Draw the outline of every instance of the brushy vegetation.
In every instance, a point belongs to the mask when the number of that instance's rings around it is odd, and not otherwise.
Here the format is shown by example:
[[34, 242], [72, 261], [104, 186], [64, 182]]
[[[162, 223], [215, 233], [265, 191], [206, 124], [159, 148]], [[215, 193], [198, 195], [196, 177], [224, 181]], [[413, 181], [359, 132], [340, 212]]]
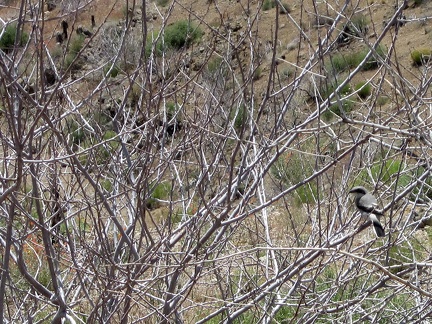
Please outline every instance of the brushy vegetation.
[[357, 94], [361, 99], [365, 99], [371, 95], [372, 89], [372, 88], [370, 84], [371, 83], [361, 82], [357, 84], [356, 84], [354, 88]]
[[73, 37], [72, 38], [69, 45], [68, 52], [68, 53], [76, 55], [82, 50], [84, 44], [85, 38], [83, 35], [77, 35]]
[[427, 63], [431, 60], [432, 56], [432, 49], [426, 48], [420, 48], [422, 49], [417, 49], [411, 52], [411, 58], [413, 62], [414, 65], [420, 66]]
[[248, 116], [248, 112], [246, 107], [243, 105], [242, 105], [236, 109], [234, 109], [231, 111], [230, 118], [231, 122], [233, 119], [234, 123], [234, 127], [236, 130], [240, 130], [243, 126], [247, 120]]
[[276, 5], [276, 1], [274, 0], [265, 0], [263, 4], [263, 10], [266, 11], [267, 11], [275, 7]]
[[23, 46], [28, 40], [28, 34], [22, 31], [21, 30], [20, 39], [15, 45], [15, 41], [17, 36], [17, 24], [11, 24], [6, 27], [6, 28], [0, 39], [0, 49], [6, 53], [9, 53], [15, 46]]
[[222, 57], [217, 56], [209, 60], [207, 64], [207, 68], [208, 72], [212, 74], [217, 73], [220, 69], [223, 63], [222, 62]]
[[66, 131], [68, 135], [69, 133], [71, 143], [75, 145], [81, 145], [81, 144], [85, 139], [85, 133], [82, 127], [75, 121], [71, 119], [67, 121], [66, 127]]
[[[397, 185], [401, 188], [409, 184], [411, 178], [411, 174], [401, 174], [405, 167], [404, 163], [399, 160], [388, 160], [384, 163], [377, 157], [377, 162], [373, 165], [367, 170], [362, 170], [359, 175], [354, 185], [360, 185], [364, 186], [369, 187], [374, 183], [378, 183], [379, 182], [388, 185]], [[394, 182], [397, 180], [397, 183]]]
[[[376, 162], [367, 170], [362, 170], [353, 185], [360, 185], [368, 187], [372, 187], [374, 183], [380, 183], [394, 190], [396, 189], [401, 191], [412, 183], [413, 179], [418, 179], [425, 170], [421, 167], [415, 170], [404, 162], [400, 160], [390, 159], [383, 163], [381, 158], [377, 157]], [[413, 190], [410, 199], [415, 200], [419, 198], [424, 199], [432, 199], [432, 180], [428, 178], [422, 183], [420, 182]]]
[[170, 194], [172, 188], [170, 183], [168, 182], [161, 182], [154, 186], [153, 189], [152, 193], [150, 195], [150, 199], [149, 197], [146, 201], [146, 206], [150, 209], [154, 209], [160, 207], [160, 203], [159, 200], [165, 200], [169, 198]]
[[262, 69], [261, 67], [257, 67], [254, 72], [253, 75], [253, 80], [257, 80], [261, 78], [262, 73]]
[[223, 58], [219, 56], [215, 56], [211, 58], [210, 58], [207, 63], [204, 72], [205, 78], [217, 83], [222, 84], [225, 82], [229, 71], [229, 67], [225, 60], [221, 59]]
[[111, 130], [107, 130], [104, 134], [102, 138], [102, 140], [106, 143], [97, 147], [97, 151], [95, 152], [96, 156], [96, 160], [98, 164], [105, 164], [111, 160], [120, 146], [120, 143], [115, 132]]
[[289, 4], [287, 3], [282, 3], [282, 5], [278, 5], [280, 4], [276, 1], [274, 0], [265, 0], [263, 4], [263, 10], [266, 11], [267, 11], [276, 7], [280, 8], [279, 9], [279, 13], [282, 14], [290, 13], [291, 12], [291, 8]]
[[282, 3], [281, 7], [280, 5], [279, 8], [279, 13], [282, 14], [286, 14], [291, 12], [291, 8], [289, 4], [287, 3]]
[[381, 96], [377, 98], [376, 103], [379, 107], [383, 106], [388, 103], [390, 99], [388, 98], [390, 97], [385, 96]]
[[65, 68], [70, 68], [73, 70], [78, 70], [81, 66], [82, 63], [79, 58], [77, 58], [78, 54], [82, 49], [84, 45], [85, 37], [82, 35], [74, 35], [76, 36], [72, 37], [70, 42], [64, 64]]
[[[389, 265], [394, 266], [400, 266], [398, 267], [393, 267], [391, 270], [394, 274], [407, 268], [406, 264], [410, 262], [414, 259], [419, 260], [426, 259], [429, 254], [428, 249], [420, 242], [414, 237], [409, 243], [407, 242], [390, 247], [389, 252]], [[413, 255], [415, 256], [413, 259]]]
[[[346, 99], [342, 99], [340, 102], [339, 100], [333, 104], [323, 113], [322, 117], [327, 121], [331, 120], [334, 115], [341, 116], [346, 113], [348, 113], [352, 110], [354, 103], [352, 100]], [[332, 93], [334, 93], [341, 83], [337, 78], [335, 81], [323, 84], [320, 90], [321, 98], [324, 102]], [[340, 89], [338, 93], [340, 97], [345, 97], [352, 93], [351, 85], [347, 84]], [[338, 99], [337, 95], [331, 100], [333, 101]]]
[[[370, 49], [366, 48], [362, 50], [357, 52], [354, 51], [348, 54], [337, 54], [332, 56], [326, 66], [327, 71], [331, 71], [336, 74], [347, 70], [357, 68], [365, 58]], [[374, 54], [363, 64], [362, 69], [364, 71], [371, 70], [377, 68], [381, 59], [385, 58], [386, 48], [381, 45], [377, 47], [375, 56]]]
[[[314, 162], [308, 156], [293, 152], [289, 152], [280, 156], [277, 161], [271, 169], [272, 173], [280, 182], [283, 188], [287, 188], [294, 185], [301, 183], [302, 181], [313, 173], [313, 166]], [[298, 205], [310, 203], [315, 203], [318, 197], [318, 188], [316, 182], [309, 182], [297, 188], [294, 195], [296, 204]]]
[[156, 3], [157, 5], [162, 7], [166, 7], [170, 1], [171, 0], [157, 0]]
[[367, 34], [368, 30], [368, 26], [369, 22], [367, 17], [365, 15], [361, 14], [356, 14], [351, 18], [350, 29], [353, 35], [355, 36], [359, 36], [359, 37]]
[[[323, 101], [327, 99], [341, 84], [341, 80], [337, 79], [332, 82], [327, 82], [322, 85], [320, 89], [320, 91], [321, 97]], [[345, 84], [339, 91], [339, 95], [345, 96], [351, 93], [353, 91], [352, 90], [349, 84]]]
[[106, 65], [104, 68], [104, 76], [111, 77], [111, 78], [115, 78], [120, 72], [120, 67], [119, 69], [118, 65]]
[[287, 3], [282, 3], [280, 6], [279, 3], [277, 1], [273, 0], [265, 0], [263, 4], [263, 10], [266, 11], [270, 10], [276, 7], [280, 8], [279, 9], [279, 13], [282, 14], [286, 14], [291, 12], [291, 8], [289, 4]]
[[[167, 26], [161, 36], [157, 41], [155, 45], [155, 52], [156, 56], [160, 56], [166, 51], [171, 49], [175, 50], [179, 50], [185, 47], [189, 47], [192, 43], [197, 42], [200, 40], [203, 34], [202, 30], [199, 27], [187, 20], [181, 20]], [[149, 57], [151, 53], [152, 47], [152, 39], [150, 34], [147, 40], [146, 53], [147, 57]], [[158, 34], [154, 34], [155, 36]]]

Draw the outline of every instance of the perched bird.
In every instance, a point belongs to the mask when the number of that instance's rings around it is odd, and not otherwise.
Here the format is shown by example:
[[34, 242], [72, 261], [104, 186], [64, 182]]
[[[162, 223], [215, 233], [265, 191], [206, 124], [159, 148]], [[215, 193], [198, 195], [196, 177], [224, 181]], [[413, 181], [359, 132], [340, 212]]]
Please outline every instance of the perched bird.
[[379, 217], [383, 215], [383, 212], [377, 209], [376, 210], [377, 205], [377, 201], [375, 197], [367, 191], [363, 186], [357, 186], [352, 188], [349, 192], [355, 194], [355, 204], [357, 208], [361, 213], [362, 217], [367, 217], [371, 220], [375, 230], [377, 236], [380, 237], [386, 236], [385, 235], [384, 229], [379, 220]]

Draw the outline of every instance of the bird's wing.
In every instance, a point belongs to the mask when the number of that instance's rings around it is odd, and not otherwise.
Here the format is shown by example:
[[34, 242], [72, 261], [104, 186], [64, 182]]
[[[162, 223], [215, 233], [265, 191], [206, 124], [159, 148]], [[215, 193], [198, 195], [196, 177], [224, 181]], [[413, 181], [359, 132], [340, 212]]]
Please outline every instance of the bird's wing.
[[365, 212], [370, 213], [375, 210], [375, 208], [377, 205], [377, 201], [375, 197], [368, 193], [367, 193], [360, 198], [359, 203], [357, 207], [362, 211]]

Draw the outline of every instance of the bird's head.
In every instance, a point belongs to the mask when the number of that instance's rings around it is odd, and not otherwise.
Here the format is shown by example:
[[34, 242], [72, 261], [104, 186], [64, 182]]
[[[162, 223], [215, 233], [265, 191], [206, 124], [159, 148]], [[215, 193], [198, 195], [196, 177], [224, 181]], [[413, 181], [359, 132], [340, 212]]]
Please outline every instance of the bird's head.
[[363, 195], [364, 195], [368, 192], [367, 191], [364, 187], [360, 186], [355, 186], [357, 187], [354, 187], [348, 192], [351, 193]]

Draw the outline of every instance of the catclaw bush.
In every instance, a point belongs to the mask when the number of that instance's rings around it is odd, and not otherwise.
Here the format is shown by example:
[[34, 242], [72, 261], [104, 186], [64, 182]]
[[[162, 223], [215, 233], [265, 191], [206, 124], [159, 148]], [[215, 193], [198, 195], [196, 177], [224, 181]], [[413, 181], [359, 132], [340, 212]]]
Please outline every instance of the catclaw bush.
[[430, 60], [432, 56], [432, 49], [422, 48], [421, 49], [417, 49], [412, 52], [411, 51], [411, 56], [414, 65], [418, 65], [419, 66], [425, 64], [430, 61]]

